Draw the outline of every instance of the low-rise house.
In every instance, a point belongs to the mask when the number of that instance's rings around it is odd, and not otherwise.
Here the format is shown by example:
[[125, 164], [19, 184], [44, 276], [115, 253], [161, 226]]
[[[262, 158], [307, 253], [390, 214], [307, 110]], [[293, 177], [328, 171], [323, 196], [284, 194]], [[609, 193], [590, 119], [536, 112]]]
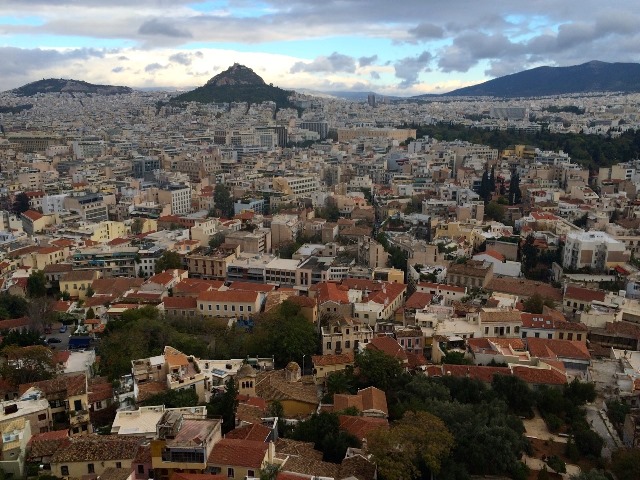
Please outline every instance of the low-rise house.
[[44, 470], [51, 470], [51, 460], [53, 456], [59, 449], [66, 448], [70, 445], [71, 440], [67, 429], [63, 430], [51, 431], [33, 435], [29, 441], [27, 447], [27, 461], [41, 465]]
[[587, 348], [585, 343], [577, 341], [561, 340], [537, 338], [527, 338], [527, 346], [528, 350], [532, 356], [542, 360], [550, 360], [562, 362], [565, 368], [583, 377], [587, 375], [587, 370], [591, 363], [591, 356]]
[[339, 394], [334, 394], [333, 403], [333, 412], [341, 412], [350, 408], [354, 408], [358, 410], [362, 416], [368, 417], [387, 418], [388, 414], [386, 395], [383, 391], [374, 387], [367, 388], [358, 390], [357, 395]]
[[100, 272], [93, 270], [76, 270], [61, 274], [59, 282], [61, 292], [66, 292], [71, 298], [83, 300], [87, 298], [87, 292], [95, 280], [100, 278], [101, 276]]
[[19, 417], [12, 420], [0, 423], [0, 433], [2, 440], [0, 444], [0, 469], [7, 475], [18, 477], [24, 476], [25, 454], [28, 442], [31, 437], [31, 429], [30, 422], [23, 417]]
[[51, 458], [51, 474], [61, 478], [81, 478], [88, 475], [100, 476], [107, 468], [116, 468], [131, 472], [132, 463], [143, 437], [130, 437], [114, 435], [88, 435], [71, 439], [71, 443], [65, 448], [58, 449]]
[[266, 443], [262, 441], [223, 438], [214, 445], [212, 450], [207, 459], [207, 465], [212, 473], [226, 476], [226, 478], [234, 480], [243, 480], [249, 478], [259, 478], [261, 471], [266, 465], [275, 463], [275, 448], [273, 443]]
[[256, 395], [262, 398], [268, 402], [279, 401], [282, 405], [285, 416], [289, 417], [306, 416], [316, 411], [319, 403], [317, 387], [314, 381], [303, 380], [300, 366], [294, 362], [290, 362], [283, 370], [262, 371], [257, 374], [255, 388]]
[[263, 295], [256, 291], [250, 291], [230, 290], [222, 291], [214, 290], [200, 293], [197, 298], [198, 312], [202, 315], [208, 317], [235, 317], [241, 320], [251, 318], [261, 311]]
[[314, 379], [317, 384], [322, 384], [326, 382], [327, 378], [331, 373], [345, 370], [349, 366], [353, 366], [354, 362], [354, 355], [352, 351], [347, 353], [337, 354], [315, 355], [311, 357], [313, 368], [313, 373]]
[[604, 302], [606, 293], [602, 290], [589, 289], [571, 285], [568, 285], [565, 290], [562, 303], [565, 311], [571, 311], [575, 312], [584, 310], [591, 306], [591, 302]]
[[452, 264], [447, 271], [447, 283], [460, 286], [468, 287], [485, 288], [493, 277], [493, 263], [473, 260], [469, 260], [465, 263], [461, 264]]

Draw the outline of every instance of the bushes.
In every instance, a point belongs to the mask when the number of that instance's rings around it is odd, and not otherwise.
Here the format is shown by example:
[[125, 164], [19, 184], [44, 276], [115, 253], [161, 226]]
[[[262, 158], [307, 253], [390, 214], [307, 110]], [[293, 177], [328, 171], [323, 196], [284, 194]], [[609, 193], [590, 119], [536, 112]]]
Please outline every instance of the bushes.
[[579, 452], [583, 455], [599, 458], [602, 450], [603, 444], [604, 443], [601, 437], [593, 431], [589, 429], [584, 429], [576, 432], [574, 436], [576, 445]]

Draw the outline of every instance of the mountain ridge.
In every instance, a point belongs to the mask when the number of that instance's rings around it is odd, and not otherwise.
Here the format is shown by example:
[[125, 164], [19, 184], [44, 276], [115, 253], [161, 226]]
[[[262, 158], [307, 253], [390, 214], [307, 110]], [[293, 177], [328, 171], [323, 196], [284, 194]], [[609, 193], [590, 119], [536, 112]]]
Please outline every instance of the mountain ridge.
[[[542, 66], [500, 77], [475, 85], [461, 88], [441, 95], [443, 96], [475, 96], [512, 97], [533, 97], [596, 92], [640, 92], [640, 63], [605, 62], [593, 60], [579, 65], [559, 67]], [[433, 94], [410, 97], [414, 99], [427, 98], [433, 98]]]

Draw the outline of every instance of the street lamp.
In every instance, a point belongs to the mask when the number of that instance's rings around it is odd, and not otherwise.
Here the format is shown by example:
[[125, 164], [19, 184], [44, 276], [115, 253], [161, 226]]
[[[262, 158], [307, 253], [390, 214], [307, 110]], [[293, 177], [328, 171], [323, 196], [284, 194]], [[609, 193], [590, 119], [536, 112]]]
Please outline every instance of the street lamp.
[[304, 376], [305, 368], [304, 370], [305, 364], [305, 360], [306, 354], [303, 354], [302, 359], [302, 376]]

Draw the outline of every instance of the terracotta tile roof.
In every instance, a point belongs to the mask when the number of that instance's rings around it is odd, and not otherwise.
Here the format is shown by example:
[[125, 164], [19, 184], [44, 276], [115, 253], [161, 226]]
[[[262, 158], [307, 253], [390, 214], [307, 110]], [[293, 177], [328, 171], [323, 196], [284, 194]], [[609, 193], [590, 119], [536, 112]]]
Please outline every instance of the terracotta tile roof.
[[334, 365], [349, 364], [353, 364], [354, 360], [354, 354], [351, 352], [341, 354], [317, 355], [312, 356], [312, 361], [314, 366], [323, 366]]
[[135, 456], [132, 463], [139, 464], [149, 464], [152, 462], [152, 458], [150, 444], [141, 444], [138, 448]]
[[603, 302], [607, 293], [601, 290], [589, 289], [571, 285], [568, 285], [566, 289], [564, 296], [565, 299], [579, 300], [585, 302], [589, 302], [596, 301]]
[[321, 304], [330, 301], [340, 304], [348, 304], [350, 303], [348, 295], [348, 287], [331, 282], [324, 282], [316, 284], [312, 289], [316, 291], [316, 298], [318, 298], [318, 303]]
[[61, 263], [57, 263], [55, 264], [49, 264], [45, 266], [43, 270], [45, 274], [50, 273], [57, 273], [70, 272], [73, 268], [71, 264]]
[[407, 362], [407, 356], [405, 351], [395, 339], [391, 337], [387, 336], [382, 336], [380, 337], [374, 337], [367, 345], [366, 349], [375, 349], [395, 358], [404, 363]]
[[547, 339], [531, 337], [527, 339], [527, 346], [531, 355], [539, 358], [564, 359], [590, 360], [591, 357], [586, 346], [583, 342], [565, 340]]
[[261, 468], [267, 452], [268, 444], [260, 441], [232, 439], [223, 438], [215, 444], [208, 458], [208, 464], [213, 465], [225, 465], [251, 468], [256, 470]]
[[152, 381], [148, 382], [142, 383], [138, 385], [138, 393], [137, 402], [141, 403], [159, 393], [167, 391], [168, 389], [166, 382], [158, 382]]
[[357, 395], [362, 398], [363, 411], [374, 410], [388, 414], [388, 410], [386, 396], [385, 392], [374, 387], [367, 387], [369, 388], [362, 389], [358, 391]]
[[361, 440], [366, 438], [368, 434], [380, 428], [388, 428], [389, 424], [387, 418], [382, 418], [358, 416], [339, 415], [340, 429], [344, 430]]
[[230, 439], [247, 440], [264, 442], [268, 441], [269, 436], [273, 430], [263, 425], [256, 423], [240, 427], [233, 429], [225, 435], [225, 438]]
[[61, 376], [53, 379], [23, 384], [19, 385], [19, 394], [22, 395], [27, 390], [32, 387], [35, 387], [42, 391], [45, 395], [45, 396], [63, 392], [67, 398], [70, 396], [81, 395], [86, 393], [86, 378], [84, 374], [76, 374], [78, 375]]
[[90, 435], [73, 438], [69, 446], [63, 449], [59, 449], [53, 456], [51, 462], [56, 464], [61, 463], [65, 463], [89, 461], [125, 460], [134, 458], [141, 442], [144, 441], [144, 437], [117, 435]]
[[180, 295], [184, 296], [197, 294], [204, 291], [211, 290], [217, 290], [223, 286], [225, 282], [216, 280], [208, 280], [193, 278], [187, 278], [177, 283], [174, 287], [174, 296]]
[[303, 307], [314, 307], [316, 304], [316, 300], [306, 296], [296, 295], [292, 295], [287, 298], [287, 301], [300, 306]]
[[104, 294], [109, 295], [114, 295], [117, 297], [122, 295], [127, 291], [131, 289], [140, 287], [144, 283], [144, 279], [140, 278], [132, 278], [118, 277], [120, 278], [98, 279], [92, 281], [92, 288], [96, 294], [100, 295]]
[[221, 291], [217, 290], [201, 292], [198, 296], [196, 300], [206, 302], [230, 302], [253, 303], [257, 302], [259, 295], [258, 291], [232, 290]]
[[562, 291], [548, 284], [521, 278], [517, 279], [497, 277], [493, 277], [489, 282], [486, 288], [492, 291], [517, 295], [523, 298], [527, 298], [536, 293], [537, 293], [556, 302], [562, 302]]
[[443, 375], [449, 375], [457, 377], [466, 377], [482, 381], [486, 383], [491, 383], [495, 374], [511, 375], [511, 372], [508, 367], [471, 366], [465, 365], [457, 365], [443, 364], [442, 369]]
[[111, 399], [114, 397], [113, 387], [106, 377], [96, 377], [89, 380], [89, 393], [88, 395], [89, 403], [94, 403], [98, 401], [103, 401]]
[[197, 299], [194, 297], [165, 297], [163, 300], [163, 304], [165, 309], [197, 309]]
[[267, 402], [263, 398], [246, 395], [238, 395], [237, 398], [241, 406], [243, 404], [258, 408], [264, 413], [267, 409]]
[[505, 260], [505, 256], [498, 252], [498, 251], [491, 249], [487, 249], [486, 251], [482, 252], [481, 252], [477, 255], [487, 255], [501, 262]]
[[23, 211], [22, 215], [27, 218], [33, 221], [36, 221], [44, 217], [43, 216], [42, 214], [36, 211], [32, 210], [28, 210], [24, 212]]
[[60, 278], [60, 282], [71, 281], [94, 281], [96, 274], [96, 272], [92, 270], [74, 270], [62, 274]]
[[562, 385], [568, 382], [566, 376], [554, 369], [544, 369], [518, 365], [512, 366], [513, 374], [527, 383], [535, 385]]
[[169, 368], [176, 366], [188, 366], [190, 362], [187, 355], [170, 346], [165, 346], [164, 350], [164, 354], [165, 360]]
[[27, 317], [21, 317], [16, 319], [12, 319], [0, 320], [0, 331], [16, 329], [17, 328], [22, 328], [27, 327], [31, 324], [31, 320]]
[[405, 309], [411, 309], [415, 310], [422, 309], [431, 303], [433, 296], [432, 294], [424, 292], [414, 292], [407, 300], [405, 304]]
[[521, 312], [516, 310], [506, 310], [508, 311], [493, 309], [483, 309], [480, 313], [481, 323], [503, 323], [507, 322], [512, 323], [521, 323]]
[[68, 430], [63, 430], [51, 431], [43, 433], [35, 434], [30, 438], [27, 447], [29, 459], [39, 459], [43, 457], [51, 457], [59, 448], [65, 448], [70, 444], [70, 440]]
[[314, 384], [303, 383], [300, 381], [294, 382], [290, 382], [285, 379], [285, 370], [274, 370], [270, 371], [259, 372], [256, 381], [256, 394], [268, 402], [276, 400], [285, 400], [290, 399], [309, 404], [316, 405], [319, 403], [317, 390]]
[[638, 325], [622, 321], [616, 322], [607, 322], [605, 325], [605, 332], [610, 334], [617, 335], [622, 335], [640, 340], [640, 325]]

